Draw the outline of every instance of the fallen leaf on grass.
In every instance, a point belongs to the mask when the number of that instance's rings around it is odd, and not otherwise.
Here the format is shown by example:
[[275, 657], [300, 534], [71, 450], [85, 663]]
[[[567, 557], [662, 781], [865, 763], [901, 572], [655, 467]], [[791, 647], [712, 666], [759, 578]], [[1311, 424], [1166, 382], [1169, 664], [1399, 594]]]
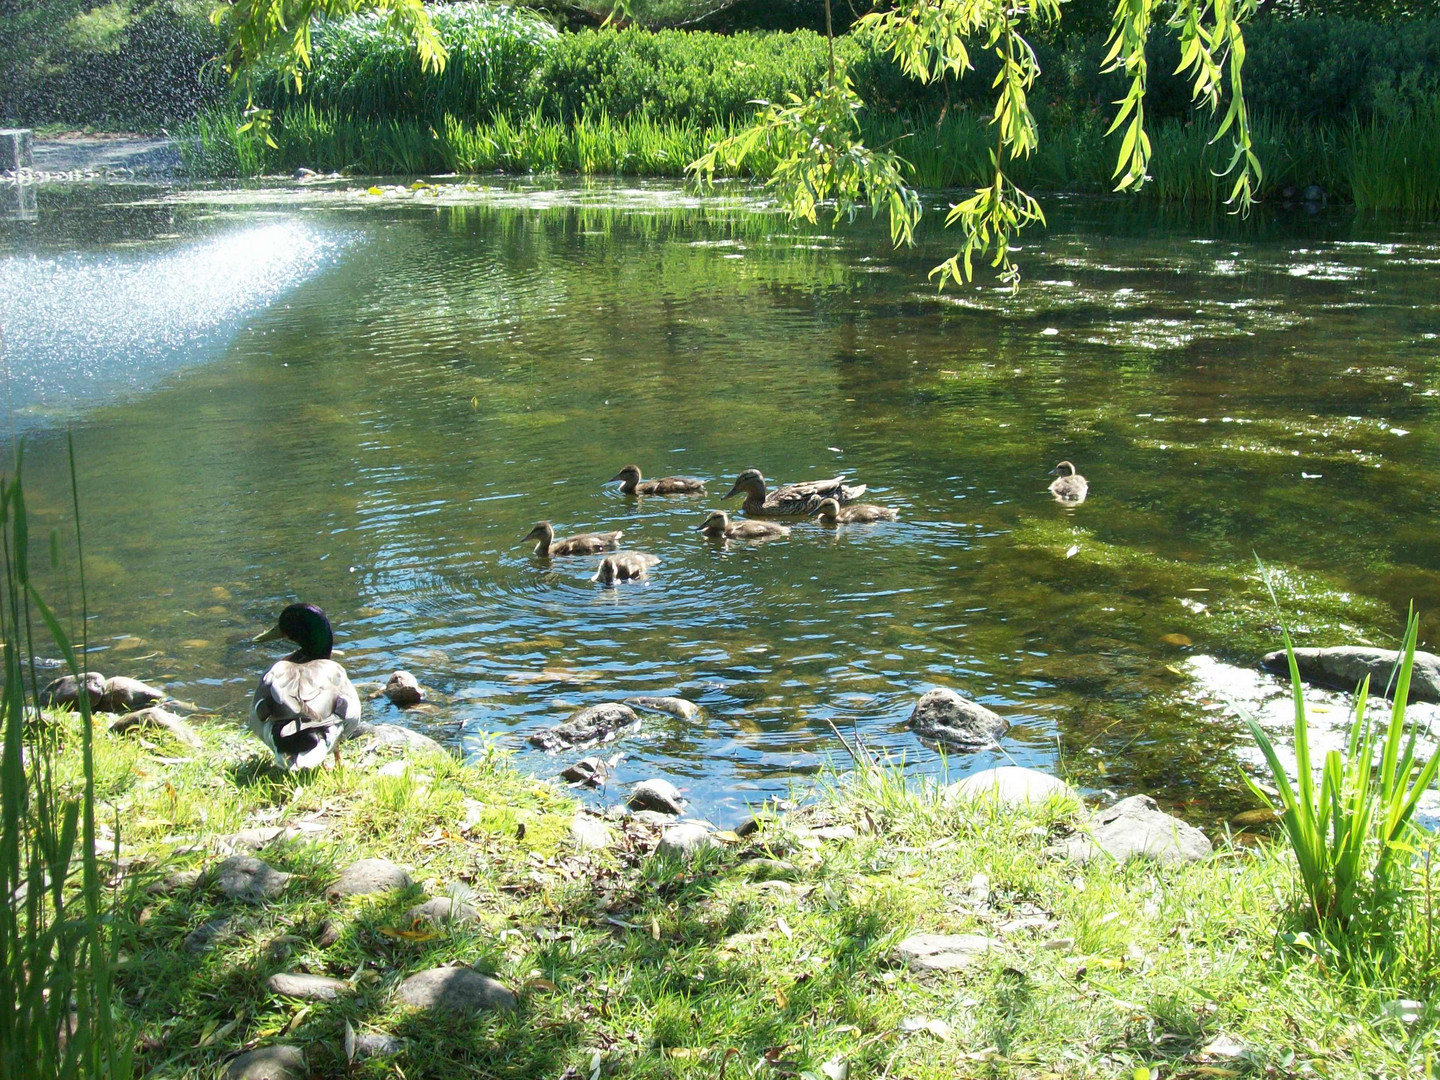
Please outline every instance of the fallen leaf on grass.
[[925, 1031], [944, 1041], [949, 1041], [951, 1030], [948, 1024], [942, 1020], [920, 1016], [910, 1016], [904, 1018], [900, 1024], [900, 1030], [904, 1032], [916, 1032]]
[[552, 992], [556, 992], [560, 989], [553, 981], [542, 978], [536, 978], [530, 980], [524, 984], [526, 989], [538, 989]]

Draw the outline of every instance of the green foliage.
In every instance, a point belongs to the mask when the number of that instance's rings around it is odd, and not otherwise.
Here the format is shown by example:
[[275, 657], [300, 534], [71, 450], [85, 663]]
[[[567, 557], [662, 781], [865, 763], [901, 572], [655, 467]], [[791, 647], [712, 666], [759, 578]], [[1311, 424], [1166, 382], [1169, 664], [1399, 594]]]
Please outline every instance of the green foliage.
[[1316, 927], [1338, 946], [1354, 936], [1383, 936], [1409, 870], [1411, 822], [1421, 795], [1432, 785], [1440, 767], [1440, 753], [1421, 766], [1416, 757], [1416, 729], [1406, 733], [1405, 717], [1419, 622], [1412, 612], [1401, 650], [1401, 663], [1394, 682], [1391, 715], [1380, 739], [1366, 715], [1370, 679], [1361, 682], [1346, 751], [1327, 752], [1316, 786], [1301, 680], [1289, 636], [1285, 633], [1295, 710], [1296, 781], [1292, 783], [1266, 733], [1253, 719], [1247, 723], [1267, 762], [1278, 797], [1274, 801], [1253, 781], [1246, 780], [1259, 797], [1282, 813], [1281, 819]]
[[1428, 104], [1390, 121], [1376, 119], [1351, 125], [1338, 159], [1344, 168], [1345, 189], [1356, 206], [1363, 210], [1400, 209], [1413, 216], [1434, 221], [1440, 214], [1440, 97]]

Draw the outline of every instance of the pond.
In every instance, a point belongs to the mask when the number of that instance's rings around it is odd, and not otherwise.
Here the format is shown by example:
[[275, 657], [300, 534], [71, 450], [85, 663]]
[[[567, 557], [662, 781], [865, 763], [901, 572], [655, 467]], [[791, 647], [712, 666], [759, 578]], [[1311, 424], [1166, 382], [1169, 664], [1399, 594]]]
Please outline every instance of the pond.
[[[925, 273], [948, 252], [937, 199], [917, 248], [896, 253], [873, 223], [799, 230], [741, 191], [705, 201], [677, 186], [498, 180], [434, 191], [289, 186], [238, 191], [42, 187], [34, 220], [0, 222], [10, 394], [36, 530], [68, 521], [67, 422], [78, 461], [92, 645], [98, 670], [144, 677], [235, 722], [275, 647], [249, 643], [285, 602], [302, 597], [330, 612], [352, 678], [373, 683], [404, 667], [435, 691], [435, 709], [403, 717], [381, 698], [366, 710], [474, 749], [492, 740], [546, 776], [570, 761], [526, 749], [525, 736], [586, 704], [637, 694], [681, 694], [704, 708], [698, 721], [659, 716], [603, 752], [622, 753], [617, 782], [664, 775], [722, 824], [843, 754], [829, 724], [923, 770], [959, 773], [1008, 761], [1061, 770], [1088, 788], [1148, 792], [1201, 818], [1222, 816], [1244, 800], [1232, 750], [1239, 734], [1189, 678], [1192, 655], [1249, 665], [1278, 642], [1282, 616], [1306, 643], [1394, 642], [1413, 598], [1429, 641], [1439, 632], [1440, 230], [1272, 209], [1247, 221], [1170, 219], [1134, 202], [1052, 200], [1049, 231], [1026, 238], [1019, 295], [989, 286], [936, 292]], [[708, 543], [696, 528], [745, 467], [784, 483], [848, 473], [901, 520], [832, 530], [809, 521], [768, 545]], [[1001, 751], [942, 761], [903, 724], [919, 693], [949, 685], [1011, 720]], [[626, 547], [660, 556], [646, 583], [592, 584], [595, 557], [539, 561], [520, 539], [542, 518], [562, 532], [623, 528]], [[703, 477], [708, 496], [626, 499], [608, 479], [632, 461], [648, 474]], [[1047, 495], [1048, 470], [1065, 457], [1091, 479], [1091, 498], [1067, 508]], [[51, 592], [74, 597], [74, 570], [52, 574]], [[1255, 566], [1268, 566], [1282, 607], [1277, 615]]]

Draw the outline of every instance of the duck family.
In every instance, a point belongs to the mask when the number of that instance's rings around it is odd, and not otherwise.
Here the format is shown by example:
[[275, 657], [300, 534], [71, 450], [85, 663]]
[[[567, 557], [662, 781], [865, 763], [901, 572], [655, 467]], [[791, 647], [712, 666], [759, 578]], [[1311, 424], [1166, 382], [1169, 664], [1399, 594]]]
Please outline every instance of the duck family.
[[[248, 722], [251, 730], [270, 750], [278, 767], [292, 771], [317, 767], [333, 755], [338, 764], [341, 741], [359, 731], [361, 700], [343, 667], [333, 659], [333, 630], [325, 613], [313, 604], [295, 603], [283, 609], [275, 626], [252, 639], [258, 643], [284, 638], [298, 647], [266, 670], [255, 693]], [[709, 512], [697, 530], [710, 540], [760, 542], [788, 537], [793, 528], [766, 517], [813, 518], [825, 527], [897, 521], [896, 509], [855, 501], [868, 490], [865, 484], [848, 484], [843, 476], [771, 487], [759, 469], [749, 468], [740, 473], [724, 500], [744, 495], [741, 509], [751, 520], [733, 521], [723, 509]], [[552, 522], [539, 520], [520, 542], [535, 542], [534, 554], [542, 560], [605, 553], [590, 580], [605, 585], [644, 579], [661, 558], [650, 553], [617, 550], [624, 530], [582, 533], [558, 539]], [[646, 481], [637, 465], [626, 465], [612, 480], [626, 496], [705, 495], [705, 481], [677, 475]], [[1088, 496], [1088, 483], [1070, 461], [1061, 461], [1051, 473], [1056, 478], [1047, 489], [1057, 501], [1076, 506]]]

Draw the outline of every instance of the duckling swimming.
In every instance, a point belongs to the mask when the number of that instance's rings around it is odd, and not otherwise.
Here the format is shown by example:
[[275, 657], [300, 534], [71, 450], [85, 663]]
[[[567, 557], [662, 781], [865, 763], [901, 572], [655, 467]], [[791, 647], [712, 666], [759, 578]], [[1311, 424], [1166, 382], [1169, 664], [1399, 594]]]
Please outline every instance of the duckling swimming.
[[618, 581], [645, 578], [650, 567], [661, 562], [658, 557], [644, 553], [627, 551], [605, 556], [599, 564], [596, 572], [591, 579], [606, 585], [612, 585]]
[[732, 523], [724, 511], [717, 511], [710, 514], [698, 530], [708, 537], [714, 539], [731, 539], [753, 541], [760, 541], [788, 536], [791, 532], [790, 527], [771, 522], [761, 521], [747, 521]]
[[640, 495], [704, 494], [706, 489], [703, 481], [685, 477], [673, 476], [652, 480], [642, 480], [640, 468], [635, 465], [626, 465], [610, 482], [621, 481], [621, 493], [632, 496]]
[[253, 639], [258, 643], [284, 637], [300, 647], [268, 668], [256, 691], [247, 725], [271, 751], [278, 766], [291, 771], [318, 767], [332, 751], [338, 760], [340, 740], [357, 733], [362, 703], [344, 668], [332, 659], [333, 631], [323, 611], [312, 604], [291, 604], [281, 612], [276, 626]]
[[1058, 477], [1050, 484], [1048, 489], [1056, 500], [1066, 503], [1078, 504], [1086, 499], [1088, 492], [1088, 483], [1085, 477], [1078, 474], [1075, 467], [1069, 460], [1059, 462], [1050, 475]]
[[828, 498], [843, 504], [852, 502], [866, 491], [866, 485], [847, 486], [844, 475], [824, 480], [783, 485], [773, 491], [768, 491], [765, 478], [758, 469], [747, 469], [738, 476], [726, 499], [744, 492], [745, 498], [742, 508], [746, 514], [767, 515], [806, 515], [814, 513], [820, 503]]
[[556, 541], [552, 524], [548, 521], [540, 521], [523, 539], [521, 543], [538, 540], [534, 554], [543, 558], [597, 553], [605, 550], [617, 548], [624, 531], [603, 532], [580, 534]]
[[821, 502], [816, 511], [816, 516], [823, 524], [832, 525], [847, 523], [869, 523], [898, 520], [898, 514], [896, 510], [874, 504], [854, 504], [843, 507], [833, 498], [827, 498]]

